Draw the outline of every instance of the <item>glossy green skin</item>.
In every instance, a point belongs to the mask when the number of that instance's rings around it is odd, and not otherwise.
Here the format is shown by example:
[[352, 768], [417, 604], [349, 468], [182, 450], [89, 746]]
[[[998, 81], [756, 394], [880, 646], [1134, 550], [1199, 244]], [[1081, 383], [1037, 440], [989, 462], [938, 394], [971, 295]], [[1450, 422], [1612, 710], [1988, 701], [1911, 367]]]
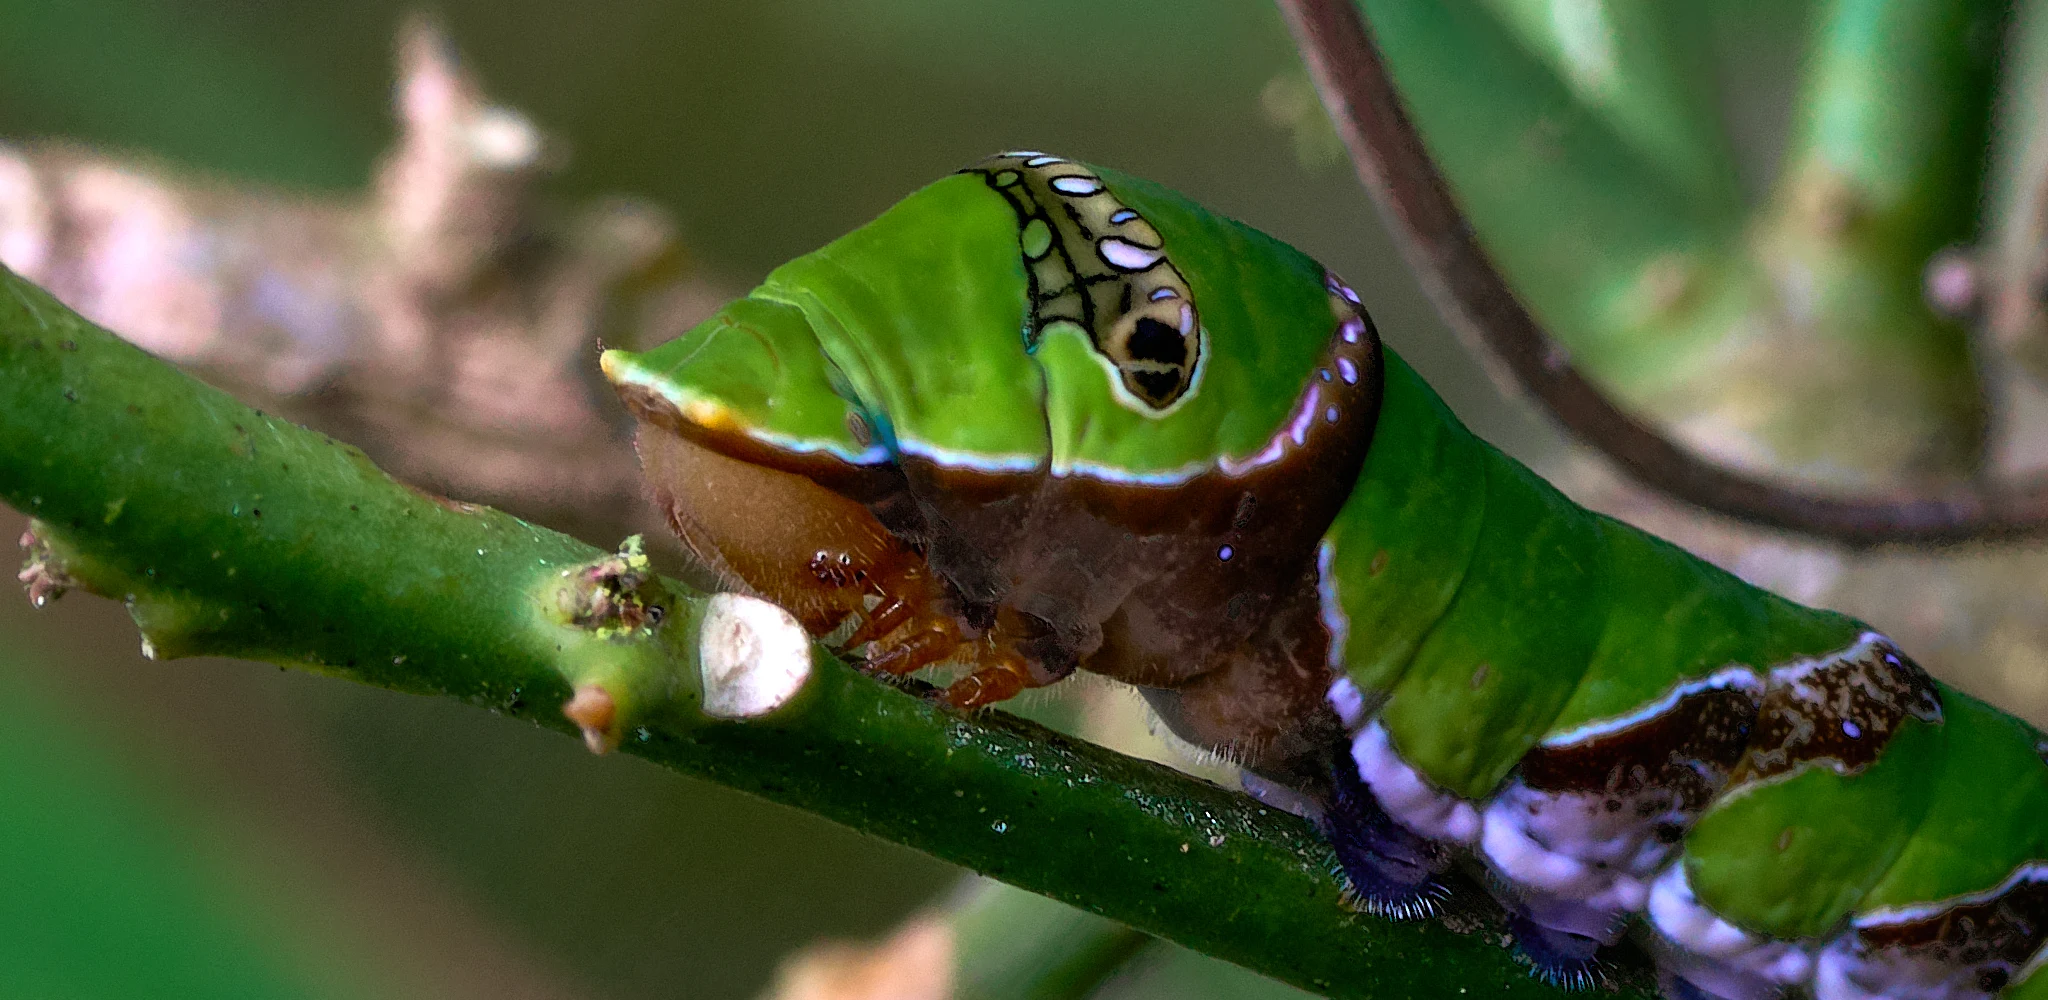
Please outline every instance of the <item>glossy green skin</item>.
[[[1030, 355], [1023, 350], [1026, 284], [1014, 216], [1004, 200], [975, 175], [954, 175], [919, 191], [860, 229], [771, 273], [760, 287], [707, 322], [721, 331], [705, 350], [701, 337], [687, 337], [641, 355], [614, 355], [613, 378], [653, 389], [685, 409], [705, 401], [727, 411], [736, 429], [776, 447], [825, 451], [857, 463], [889, 460], [848, 432], [846, 417], [855, 409], [892, 433], [897, 450], [990, 472], [1034, 470], [1174, 482], [1214, 467], [1219, 455], [1242, 459], [1261, 450], [1292, 406], [1333, 326], [1321, 265], [1274, 239], [1203, 210], [1174, 192], [1103, 169], [1113, 193], [1156, 226], [1193, 286], [1209, 343], [1195, 389], [1165, 416], [1144, 415], [1114, 400], [1101, 362], [1082, 337], [1054, 332]], [[864, 404], [856, 409], [830, 389], [835, 382]], [[1252, 298], [1234, 293], [1249, 286], [1276, 290]]]
[[[1348, 626], [1343, 658], [1354, 683], [1390, 694], [1381, 715], [1403, 757], [1442, 787], [1472, 801], [1487, 798], [1536, 741], [1629, 713], [1685, 681], [1733, 664], [1768, 667], [1845, 648], [1868, 627], [1838, 614], [1802, 607], [1749, 585], [1647, 534], [1582, 508], [1462, 428], [1414, 372], [1390, 355], [1381, 421], [1358, 488], [1327, 536]], [[1940, 727], [1908, 722], [1874, 765], [1849, 778], [1818, 767], [1723, 799], [1708, 810], [1686, 840], [1683, 860], [1701, 899], [1742, 928], [1789, 940], [1821, 937], [1847, 917], [1991, 889], [2022, 863], [2048, 858], [2048, 776], [2033, 728], [1942, 685], [1948, 719]], [[1490, 667], [1474, 684], [1475, 666]]]
[[[1103, 362], [1080, 336], [1048, 335], [1034, 354], [1025, 352], [1026, 286], [1015, 216], [978, 175], [956, 175], [925, 188], [861, 229], [772, 273], [761, 287], [684, 338], [639, 356], [613, 351], [605, 360], [612, 379], [660, 393], [693, 420], [786, 452], [830, 455], [853, 466], [886, 462], [901, 453], [977, 470], [1033, 470], [1167, 485], [1259, 451], [1282, 426], [1333, 327], [1322, 268], [1296, 251], [1155, 186], [1104, 170], [1113, 192], [1158, 227], [1171, 258], [1193, 288], [1209, 340], [1203, 370], [1189, 396], [1164, 416], [1143, 414], [1112, 398]], [[1868, 627], [1838, 614], [1802, 607], [1750, 586], [1664, 542], [1581, 507], [1465, 430], [1421, 379], [1389, 350], [1378, 429], [1355, 489], [1325, 537], [1326, 581], [1342, 611], [1340, 666], [1361, 689], [1386, 695], [1381, 717], [1403, 759], [1440, 788], [1474, 802], [1489, 798], [1533, 745], [1643, 708], [1682, 683], [1739, 663], [1759, 671], [1850, 647]], [[1854, 916], [1988, 890], [2024, 862], [2048, 859], [2048, 776], [2033, 729], [1944, 686], [1945, 724], [1906, 723], [1874, 764], [1848, 777], [1819, 766], [1722, 796], [1687, 835], [1682, 860], [1701, 901], [1739, 928], [1781, 939], [1820, 939]]]
[[[1539, 738], [1634, 710], [1664, 694], [1676, 681], [1702, 677], [1731, 662], [1773, 663], [1847, 647], [1865, 627], [1840, 615], [1807, 609], [1759, 591], [1653, 537], [1577, 506], [1528, 470], [1467, 432], [1412, 370], [1390, 356], [1381, 422], [1359, 486], [1328, 534], [1343, 606], [1351, 622], [1343, 656], [1353, 680], [1366, 690], [1390, 692], [1384, 716], [1404, 757], [1448, 791], [1473, 800], [1485, 798]], [[1446, 725], [1444, 720], [1483, 721], [1484, 725]], [[1475, 685], [1475, 667], [1490, 666]]]

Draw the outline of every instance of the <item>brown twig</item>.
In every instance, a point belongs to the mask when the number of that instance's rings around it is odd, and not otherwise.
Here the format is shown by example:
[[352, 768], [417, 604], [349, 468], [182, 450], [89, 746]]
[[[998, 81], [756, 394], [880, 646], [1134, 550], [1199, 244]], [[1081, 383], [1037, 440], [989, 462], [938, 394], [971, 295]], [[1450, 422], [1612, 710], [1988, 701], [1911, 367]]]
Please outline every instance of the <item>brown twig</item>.
[[1961, 484], [1938, 494], [1899, 493], [1845, 497], [1819, 495], [1720, 466], [1682, 447], [1621, 408], [1574, 367], [1568, 353], [1530, 315], [1483, 250], [1405, 112], [1393, 83], [1352, 0], [1277, 0], [1334, 122], [1382, 216], [1399, 238], [1407, 261], [1452, 327], [1476, 347], [1499, 382], [1529, 395], [1565, 427], [1649, 487], [1707, 510], [1777, 529], [1799, 532], [1858, 547], [1890, 543], [1938, 544], [2048, 532], [2048, 475], [2000, 486]]
[[673, 223], [659, 206], [615, 197], [584, 206], [551, 203], [535, 189], [566, 158], [526, 115], [491, 100], [436, 25], [415, 19], [399, 33], [397, 93], [399, 134], [367, 191], [342, 196], [304, 195], [192, 178], [182, 172], [58, 143], [0, 147], [0, 261], [139, 345], [256, 405], [356, 443], [404, 480], [594, 537], [667, 533], [646, 502], [615, 395], [596, 373], [597, 340], [648, 346], [683, 332], [726, 295], [724, 290], [684, 270]]

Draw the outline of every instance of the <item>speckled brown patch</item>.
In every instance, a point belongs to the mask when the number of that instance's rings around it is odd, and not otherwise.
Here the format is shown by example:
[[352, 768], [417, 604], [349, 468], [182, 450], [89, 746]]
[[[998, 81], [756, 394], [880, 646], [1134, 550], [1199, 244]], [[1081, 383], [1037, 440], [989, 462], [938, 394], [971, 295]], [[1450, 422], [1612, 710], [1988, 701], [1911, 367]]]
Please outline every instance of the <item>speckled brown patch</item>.
[[2048, 940], [2048, 872], [2040, 881], [2021, 876], [1992, 897], [1949, 907], [1920, 919], [1859, 927], [1856, 932], [1861, 947], [1870, 951], [1896, 948], [1912, 959], [1955, 968], [1974, 967], [1980, 983], [1996, 983], [1986, 993], [2003, 986]]
[[1699, 809], [1716, 793], [1749, 741], [1758, 709], [1758, 693], [1754, 688], [1716, 687], [1691, 692], [1678, 698], [1669, 709], [1634, 724], [1567, 745], [1536, 747], [1521, 761], [1521, 779], [1531, 788], [1544, 792], [1606, 793], [1614, 803], [1653, 790], [1670, 790], [1685, 810]]
[[1855, 645], [1839, 653], [1774, 669], [1771, 674], [1748, 751], [1737, 769], [1735, 781], [1752, 782], [1787, 774], [1809, 763], [1824, 764], [1843, 774], [1854, 774], [1874, 762], [1892, 735], [1909, 717], [1937, 723], [1943, 718], [1940, 697], [1930, 677], [1887, 639], [1870, 633]]

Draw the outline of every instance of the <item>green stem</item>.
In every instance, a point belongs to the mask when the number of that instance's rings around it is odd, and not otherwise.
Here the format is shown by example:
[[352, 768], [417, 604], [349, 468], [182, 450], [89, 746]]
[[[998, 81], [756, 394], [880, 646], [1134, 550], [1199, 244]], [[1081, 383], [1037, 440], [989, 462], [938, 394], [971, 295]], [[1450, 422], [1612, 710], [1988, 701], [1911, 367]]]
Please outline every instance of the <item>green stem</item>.
[[1526, 49], [1543, 61], [1580, 104], [1598, 118], [1633, 154], [1689, 201], [1732, 213], [1740, 208], [1734, 153], [1722, 128], [1712, 87], [1713, 75], [1706, 47], [1696, 43], [1705, 34], [1705, 11], [1696, 5], [1647, 0], [1484, 0], [1486, 6]]
[[2022, 0], [2014, 9], [1991, 148], [1985, 232], [1978, 262], [1985, 323], [1997, 344], [2037, 380], [2048, 380], [2048, 309], [2044, 309], [2041, 290], [2048, 285], [2048, 1]]
[[[1746, 373], [1757, 390], [1801, 366], [1801, 351], [1829, 366], [1806, 378], [1804, 406], [1779, 423], [1783, 451], [1794, 456], [1889, 455], [1894, 466], [1920, 476], [1968, 470], [1977, 457], [1985, 415], [1967, 336], [1962, 326], [1938, 317], [1923, 299], [1923, 272], [1938, 250], [1971, 237], [1983, 174], [1992, 87], [2005, 5], [1988, 0], [1836, 0], [1823, 7], [1795, 108], [1792, 133], [1775, 192], [1752, 226], [1752, 250], [1761, 275], [1756, 323], [1792, 348], [1776, 355], [1759, 350]], [[1847, 447], [1843, 438], [1829, 427], [1848, 427]]]
[[[1490, 255], [1534, 316], [1571, 352], [1571, 361], [1631, 409], [1664, 423], [1691, 448], [1721, 462], [1851, 489], [1895, 488], [1903, 481], [1951, 482], [1975, 469], [1984, 430], [1981, 394], [1963, 330], [1936, 317], [1921, 300], [1921, 271], [1936, 249], [1967, 234], [1976, 195], [2000, 6], [1987, 0], [1836, 0], [1825, 7], [1796, 105], [1793, 142], [1770, 203], [1748, 218], [1725, 186], [1726, 162], [1703, 105], [1684, 98], [1682, 64], [1663, 65], [1654, 42], [1669, 35], [1671, 12], [1625, 0], [1576, 5], [1527, 0], [1358, 0], [1419, 132]], [[1640, 60], [1587, 40], [1637, 40]]]
[[1448, 995], [1463, 987], [1503, 996], [1555, 996], [1485, 936], [1367, 918], [1347, 909], [1329, 850], [1306, 822], [1219, 787], [993, 712], [965, 716], [816, 653], [803, 685], [770, 714], [745, 722], [706, 716], [698, 659], [706, 600], [644, 573], [631, 554], [616, 556], [500, 513], [432, 497], [391, 480], [351, 447], [253, 411], [84, 321], [37, 288], [0, 269], [0, 496], [38, 519], [44, 573], [126, 601], [157, 656], [234, 655], [294, 665], [389, 688], [453, 697], [562, 731], [576, 731], [558, 710], [576, 689], [603, 691], [606, 711], [578, 715], [629, 751], [679, 771], [790, 804], [1303, 987], [1339, 997]]
[[[1371, 30], [1414, 122], [1476, 232], [1534, 314], [1572, 351], [1577, 362], [1632, 403], [1643, 402], [1632, 387], [1665, 370], [1677, 346], [1669, 335], [1646, 343], [1643, 326], [1713, 314], [1721, 303], [1698, 291], [1730, 267], [1740, 228], [1740, 210], [1728, 185], [1714, 185], [1712, 201], [1688, 196], [1686, 188], [1643, 160], [1605, 112], [1582, 104], [1551, 68], [1498, 22], [1482, 0], [1359, 0]], [[1709, 145], [1688, 175], [1727, 173]], [[1672, 133], [1709, 131], [1705, 122], [1672, 127]]]

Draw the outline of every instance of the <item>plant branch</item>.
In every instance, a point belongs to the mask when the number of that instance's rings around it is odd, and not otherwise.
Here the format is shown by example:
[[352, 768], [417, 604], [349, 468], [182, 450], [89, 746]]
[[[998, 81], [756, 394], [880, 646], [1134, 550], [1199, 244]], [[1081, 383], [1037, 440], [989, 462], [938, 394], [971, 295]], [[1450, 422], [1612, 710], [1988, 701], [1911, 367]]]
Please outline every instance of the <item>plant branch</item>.
[[1458, 935], [1434, 924], [1390, 924], [1348, 910], [1328, 849], [1306, 822], [1214, 785], [992, 712], [966, 716], [813, 652], [785, 613], [750, 598], [702, 597], [651, 575], [635, 551], [612, 555], [493, 510], [433, 497], [388, 478], [354, 448], [250, 409], [83, 320], [33, 285], [0, 270], [0, 497], [37, 518], [30, 582], [76, 585], [126, 602], [154, 656], [233, 655], [292, 665], [399, 690], [448, 696], [624, 749], [676, 770], [795, 806], [1313, 990], [1344, 997], [1440, 995], [1462, 986], [1505, 996], [1550, 996], [1485, 935]]
[[1707, 461], [1624, 410], [1574, 366], [1569, 353], [1530, 315], [1480, 244], [1414, 129], [1352, 0], [1277, 0], [1364, 182], [1392, 230], [1400, 236], [1407, 261], [1451, 324], [1482, 350], [1500, 381], [1532, 398], [1571, 432], [1606, 455], [1639, 482], [1702, 508], [1774, 528], [1811, 534], [1855, 547], [1890, 543], [1943, 544], [1981, 538], [2042, 534], [2048, 527], [2048, 476], [1999, 487], [1960, 484], [1938, 493], [1889, 493], [1842, 497], [1812, 493]]
[[661, 529], [661, 519], [643, 501], [623, 411], [590, 362], [600, 336], [615, 346], [652, 345], [684, 331], [730, 294], [692, 270], [666, 210], [622, 196], [572, 204], [543, 194], [540, 182], [567, 162], [560, 145], [520, 111], [493, 100], [443, 32], [425, 19], [411, 19], [398, 35], [395, 139], [366, 190], [337, 194], [272, 191], [249, 183], [210, 180], [131, 156], [92, 152], [59, 142], [0, 146], [0, 263], [49, 290], [67, 305], [189, 372], [269, 410], [348, 439], [398, 475], [569, 529], [602, 536]]

